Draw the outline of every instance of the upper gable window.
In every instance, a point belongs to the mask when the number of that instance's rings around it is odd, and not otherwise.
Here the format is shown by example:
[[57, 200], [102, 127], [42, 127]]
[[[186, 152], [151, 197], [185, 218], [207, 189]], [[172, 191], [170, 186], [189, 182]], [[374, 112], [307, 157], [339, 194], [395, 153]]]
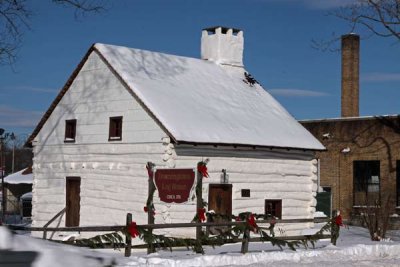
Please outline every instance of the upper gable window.
[[123, 140], [122, 139], [122, 116], [118, 116], [120, 117], [110, 117], [109, 132], [109, 141]]
[[73, 120], [66, 120], [65, 123], [65, 137], [64, 142], [68, 143], [69, 142], [75, 142], [76, 132], [76, 119], [71, 119]]

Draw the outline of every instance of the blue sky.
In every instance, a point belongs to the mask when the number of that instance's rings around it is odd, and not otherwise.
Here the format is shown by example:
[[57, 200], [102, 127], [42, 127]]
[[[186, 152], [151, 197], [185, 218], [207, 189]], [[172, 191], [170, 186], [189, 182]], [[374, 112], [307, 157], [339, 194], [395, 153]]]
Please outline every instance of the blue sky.
[[[202, 28], [219, 25], [243, 29], [245, 38], [244, 63], [248, 71], [287, 108], [290, 113], [297, 119], [331, 118], [340, 116], [340, 54], [336, 52], [323, 52], [313, 49], [311, 45], [311, 39], [329, 39], [333, 31], [338, 35], [349, 33], [348, 24], [326, 14], [335, 8], [353, 0], [180, 0], [119, 0], [107, 2], [107, 11], [97, 15], [89, 15], [75, 19], [73, 10], [54, 5], [47, 1], [30, 1], [34, 14], [31, 19], [31, 30], [25, 31], [23, 44], [19, 52], [19, 59], [13, 67], [0, 66], [0, 127], [21, 135], [30, 134], [42, 116], [90, 46], [97, 42], [120, 45], [198, 58], [200, 54], [200, 40]], [[400, 43], [393, 39], [372, 37], [361, 40], [360, 91], [360, 115], [400, 114]]]

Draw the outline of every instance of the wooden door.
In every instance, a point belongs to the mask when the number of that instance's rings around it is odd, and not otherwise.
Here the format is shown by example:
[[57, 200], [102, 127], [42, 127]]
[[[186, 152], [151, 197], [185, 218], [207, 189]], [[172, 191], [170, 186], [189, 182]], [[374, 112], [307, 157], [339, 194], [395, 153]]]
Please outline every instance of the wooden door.
[[214, 210], [216, 214], [228, 215], [229, 217], [232, 213], [232, 184], [210, 184], [209, 186], [208, 209], [210, 210]]
[[[219, 218], [217, 217], [209, 222], [216, 222], [231, 221], [230, 217], [232, 214], [232, 184], [209, 184], [208, 206], [208, 210], [214, 210], [216, 214], [225, 215], [229, 217], [223, 218]], [[208, 233], [214, 234], [218, 234], [229, 231], [231, 227], [222, 226], [218, 227], [209, 227], [207, 230]]]
[[75, 226], [79, 226], [80, 212], [80, 177], [67, 177], [66, 180], [66, 221], [65, 225], [68, 227]]

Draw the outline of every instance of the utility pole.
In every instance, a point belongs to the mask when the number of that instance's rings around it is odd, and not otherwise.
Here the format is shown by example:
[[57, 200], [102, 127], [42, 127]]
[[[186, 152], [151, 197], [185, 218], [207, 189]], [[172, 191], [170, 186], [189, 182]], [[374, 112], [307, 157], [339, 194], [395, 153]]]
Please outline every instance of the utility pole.
[[12, 169], [11, 173], [14, 173], [15, 159], [15, 141], [16, 137], [14, 133], [11, 133], [10, 138], [13, 142], [12, 158]]
[[0, 168], [1, 172], [0, 174], [1, 178], [2, 194], [2, 200], [1, 204], [2, 210], [1, 222], [4, 222], [5, 220], [5, 196], [4, 179], [4, 158], [3, 149], [4, 139], [3, 135], [4, 133], [4, 129], [0, 128]]
[[2, 209], [1, 218], [1, 222], [5, 223], [6, 203], [6, 193], [4, 180], [5, 170], [4, 146], [5, 141], [10, 137], [15, 139], [15, 137], [14, 133], [8, 134], [10, 133], [5, 133], [5, 129], [0, 128], [0, 166], [1, 172], [0, 172], [2, 191], [2, 198], [1, 205]]

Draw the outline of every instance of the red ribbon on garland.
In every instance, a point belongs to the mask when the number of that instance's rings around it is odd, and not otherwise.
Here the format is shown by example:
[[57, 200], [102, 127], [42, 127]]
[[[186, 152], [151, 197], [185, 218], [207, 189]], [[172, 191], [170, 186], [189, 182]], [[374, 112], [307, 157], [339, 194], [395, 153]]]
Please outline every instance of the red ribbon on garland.
[[[147, 206], [143, 206], [145, 207], [143, 208], [145, 213], [149, 212], [148, 211], [148, 207]], [[152, 211], [153, 216], [154, 215], [156, 214], [154, 208]]]
[[203, 162], [199, 162], [197, 167], [198, 171], [203, 175], [201, 176], [208, 178], [209, 176], [206, 164]]
[[250, 228], [254, 233], [258, 227], [258, 226], [255, 221], [255, 217], [254, 214], [250, 214], [250, 215], [247, 219], [247, 223], [250, 227]]
[[335, 224], [339, 226], [343, 226], [343, 221], [341, 215], [339, 214], [340, 215], [336, 216], [335, 220]]
[[206, 220], [205, 212], [206, 212], [205, 208], [199, 208], [198, 211], [198, 217], [201, 222], [207, 221]]
[[128, 231], [133, 238], [136, 238], [134, 237], [139, 236], [139, 232], [137, 228], [136, 222], [131, 222], [131, 223], [128, 227]]

